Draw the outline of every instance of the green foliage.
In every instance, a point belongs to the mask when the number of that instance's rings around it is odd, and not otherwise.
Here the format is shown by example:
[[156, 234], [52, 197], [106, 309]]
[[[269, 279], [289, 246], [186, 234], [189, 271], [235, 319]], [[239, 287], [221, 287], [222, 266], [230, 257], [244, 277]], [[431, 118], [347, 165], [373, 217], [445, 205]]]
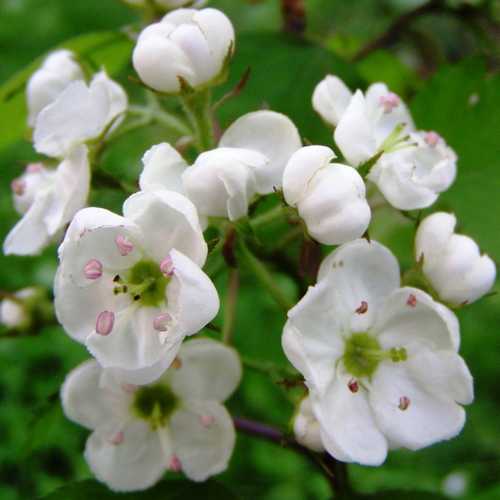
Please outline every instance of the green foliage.
[[[223, 486], [214, 481], [210, 481], [202, 484], [198, 484], [185, 480], [172, 480], [170, 481], [163, 481], [159, 483], [154, 487], [140, 494], [140, 497], [145, 500], [178, 500], [202, 498], [205, 500], [236, 500], [238, 497], [233, 494]], [[94, 500], [111, 500], [117, 498], [124, 500], [133, 500], [137, 498], [138, 493], [120, 494], [115, 494], [101, 484], [93, 480], [86, 480], [65, 485], [40, 500], [87, 500], [91, 498]]]

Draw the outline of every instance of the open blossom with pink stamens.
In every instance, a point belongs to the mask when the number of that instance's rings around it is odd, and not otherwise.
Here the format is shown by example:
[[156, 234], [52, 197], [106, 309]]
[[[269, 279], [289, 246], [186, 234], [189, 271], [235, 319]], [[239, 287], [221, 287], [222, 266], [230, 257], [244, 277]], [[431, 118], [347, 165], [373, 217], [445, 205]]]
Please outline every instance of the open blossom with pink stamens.
[[207, 339], [196, 339], [183, 344], [179, 352], [183, 367], [178, 369], [170, 368], [153, 384], [138, 386], [131, 392], [115, 372], [103, 370], [94, 359], [81, 364], [68, 375], [61, 391], [63, 409], [69, 419], [93, 431], [86, 443], [85, 457], [94, 475], [114, 491], [134, 491], [148, 488], [160, 479], [166, 471], [183, 472], [190, 480], [201, 481], [226, 469], [235, 444], [235, 433], [232, 419], [223, 404], [239, 384], [241, 376], [241, 365], [237, 352], [217, 341]]
[[91, 208], [81, 210], [74, 218], [59, 249], [60, 263], [55, 282], [55, 305], [58, 318], [69, 335], [85, 344], [103, 367], [118, 370], [127, 383], [145, 383], [157, 378], [174, 360], [184, 338], [198, 332], [216, 315], [219, 305], [217, 292], [213, 284], [200, 267], [206, 259], [207, 247], [202, 234], [196, 209], [188, 199], [178, 193], [159, 190], [135, 193], [125, 201], [123, 217], [103, 209]]

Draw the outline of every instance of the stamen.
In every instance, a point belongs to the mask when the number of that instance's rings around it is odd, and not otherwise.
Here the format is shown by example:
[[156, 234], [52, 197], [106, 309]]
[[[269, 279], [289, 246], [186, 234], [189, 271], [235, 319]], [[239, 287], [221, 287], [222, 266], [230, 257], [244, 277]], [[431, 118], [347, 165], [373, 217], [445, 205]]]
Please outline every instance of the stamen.
[[366, 301], [362, 301], [361, 304], [355, 311], [358, 314], [365, 314], [368, 310], [368, 304]]
[[395, 94], [391, 92], [388, 93], [388, 94], [380, 96], [379, 100], [380, 104], [384, 109], [384, 113], [389, 113], [400, 104], [400, 97]]
[[154, 329], [160, 332], [164, 332], [168, 330], [168, 325], [170, 324], [172, 320], [172, 316], [168, 313], [163, 313], [154, 318], [153, 323], [153, 325]]
[[113, 282], [118, 283], [121, 281], [121, 278], [118, 274], [114, 276], [113, 281]]
[[90, 259], [84, 267], [84, 274], [87, 279], [94, 280], [100, 278], [102, 275], [102, 267], [103, 267], [101, 262], [95, 259]]
[[118, 248], [118, 250], [121, 256], [126, 256], [132, 252], [134, 248], [134, 246], [130, 240], [126, 237], [122, 235], [117, 235], [115, 239], [115, 242]]
[[111, 438], [110, 443], [114, 445], [118, 445], [122, 443], [124, 440], [124, 435], [123, 431], [119, 431]]
[[182, 465], [180, 460], [176, 454], [172, 455], [172, 456], [168, 466], [168, 469], [174, 472], [180, 472], [182, 469]]
[[14, 194], [18, 196], [22, 196], [25, 192], [26, 188], [26, 182], [22, 179], [14, 179], [11, 183], [11, 189]]
[[160, 269], [163, 274], [167, 277], [171, 277], [174, 273], [173, 261], [169, 254], [168, 256], [164, 258], [160, 264]]
[[172, 368], [176, 369], [180, 369], [182, 366], [182, 360], [178, 357], [176, 357], [171, 364]]
[[401, 398], [400, 396], [398, 408], [403, 411], [404, 411], [408, 408], [410, 404], [410, 400], [408, 397], [404, 396], [402, 396]]
[[391, 348], [389, 351], [389, 356], [391, 360], [392, 361], [396, 363], [399, 362], [406, 361], [407, 359], [407, 352], [405, 348], [401, 347], [397, 348]]
[[353, 393], [357, 393], [359, 390], [359, 385], [356, 379], [350, 379], [349, 383], [348, 381], [348, 386], [349, 390]]
[[30, 163], [32, 164], [28, 164], [26, 168], [26, 173], [34, 174], [35, 173], [40, 173], [43, 169], [43, 164], [41, 163]]
[[96, 332], [100, 335], [106, 336], [112, 331], [114, 324], [115, 316], [113, 312], [105, 310], [98, 315], [96, 322]]
[[425, 133], [424, 140], [429, 146], [433, 147], [437, 145], [441, 138], [440, 137], [436, 132], [432, 131]]
[[216, 418], [211, 415], [203, 415], [201, 416], [200, 417], [200, 422], [203, 427], [207, 428], [211, 427], [214, 423]]
[[410, 294], [407, 300], [407, 305], [413, 308], [416, 307], [417, 303], [417, 299], [415, 295], [414, 294]]

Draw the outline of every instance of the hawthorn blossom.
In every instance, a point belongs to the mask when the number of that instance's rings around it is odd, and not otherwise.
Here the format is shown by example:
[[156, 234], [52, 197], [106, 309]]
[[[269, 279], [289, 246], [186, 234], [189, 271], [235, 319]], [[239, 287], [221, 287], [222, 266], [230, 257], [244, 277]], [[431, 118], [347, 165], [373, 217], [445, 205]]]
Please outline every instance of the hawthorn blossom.
[[233, 349], [207, 338], [185, 342], [180, 349], [176, 365], [171, 367], [154, 384], [139, 386], [124, 383], [114, 374], [102, 369], [95, 360], [84, 362], [68, 375], [61, 391], [63, 409], [69, 419], [93, 431], [85, 445], [85, 458], [96, 478], [115, 491], [134, 491], [146, 489], [158, 481], [167, 470], [182, 472], [191, 480], [202, 481], [226, 469], [235, 444], [235, 432], [233, 422], [223, 403], [238, 386], [241, 376], [241, 367], [238, 355]]
[[214, 84], [222, 75], [227, 59], [232, 55], [235, 37], [233, 26], [225, 14], [215, 8], [200, 9], [180, 9], [170, 12], [159, 22], [147, 26], [140, 34], [133, 54], [133, 65], [142, 81], [155, 90], [168, 93], [180, 93], [182, 80], [194, 89]]
[[456, 219], [454, 215], [442, 212], [437, 212], [425, 218], [420, 224], [416, 233], [415, 246], [416, 260], [421, 263], [423, 273], [439, 296], [441, 300], [454, 306], [458, 306], [474, 302], [486, 294], [494, 284], [496, 276], [496, 265], [490, 257], [481, 253], [479, 247], [473, 239], [467, 236], [455, 233]]
[[74, 54], [67, 50], [58, 50], [48, 55], [41, 67], [35, 71], [28, 81], [26, 89], [26, 93], [28, 110], [28, 122], [30, 127], [34, 127], [38, 115], [40, 111], [55, 100], [71, 82], [84, 79], [83, 73], [79, 65], [75, 60]]
[[399, 96], [389, 90], [385, 83], [377, 83], [370, 85], [365, 93], [359, 90], [352, 94], [342, 81], [336, 77], [329, 75], [317, 86], [313, 95], [313, 107], [322, 117], [326, 121], [335, 127], [334, 139], [348, 163], [355, 167], [364, 163], [385, 151], [391, 151], [401, 144], [404, 135], [414, 130], [414, 124], [408, 109]]
[[465, 423], [465, 412], [461, 405], [470, 403], [473, 398], [472, 377], [459, 353], [459, 324], [454, 314], [421, 290], [408, 287], [400, 288], [400, 273], [397, 261], [388, 249], [374, 241], [356, 240], [342, 246], [327, 257], [320, 267], [318, 281], [289, 313], [283, 336], [283, 347], [289, 360], [304, 376], [310, 391], [312, 411], [320, 426], [321, 440], [327, 452], [339, 460], [377, 466], [384, 461], [389, 449], [402, 447], [415, 450], [457, 435]]
[[91, 140], [96, 139], [110, 129], [127, 109], [128, 98], [121, 86], [107, 76], [106, 72], [102, 71], [95, 75], [89, 85], [82, 81], [75, 81], [68, 85], [53, 102], [44, 108], [37, 117], [34, 132], [34, 147], [40, 153], [53, 157], [61, 158], [67, 156], [76, 147]]
[[208, 276], [200, 268], [207, 257], [207, 245], [204, 241], [195, 207], [188, 199], [176, 192], [164, 191], [137, 192], [124, 202], [122, 217], [104, 209], [91, 207], [78, 212], [69, 227], [59, 251], [60, 264], [55, 279], [55, 306], [57, 317], [69, 335], [86, 346], [104, 368], [113, 368], [133, 383], [145, 383], [155, 379], [172, 363], [185, 337], [196, 333], [215, 317], [219, 307], [217, 291]]
[[455, 153], [437, 133], [431, 132], [410, 133], [411, 146], [383, 155], [369, 172], [368, 179], [375, 183], [389, 203], [400, 210], [410, 210], [426, 208], [435, 202], [440, 193], [448, 189], [454, 181], [456, 176], [456, 165], [457, 157]]
[[322, 146], [307, 146], [295, 152], [290, 159], [283, 174], [283, 192], [286, 202], [297, 209], [300, 216], [305, 221], [309, 234], [319, 242], [325, 244], [341, 244], [362, 236], [367, 230], [371, 216], [371, 212], [365, 196], [366, 192], [363, 180], [354, 168], [338, 163], [330, 163], [335, 157], [335, 153], [329, 148]]
[[201, 217], [226, 217], [233, 221], [247, 215], [249, 203], [255, 195], [271, 193], [275, 188], [281, 187], [283, 172], [290, 156], [302, 146], [297, 129], [287, 116], [271, 111], [259, 111], [244, 115], [232, 124], [221, 137], [218, 148], [199, 155], [194, 164], [189, 167], [179, 154], [168, 144], [160, 144], [150, 149], [143, 158], [144, 168], [140, 180], [141, 189], [145, 189], [149, 186], [158, 186], [178, 191], [186, 195], [196, 205]]
[[13, 181], [11, 185], [15, 208], [23, 216], [20, 220], [11, 230], [4, 241], [3, 248], [5, 254], [26, 255], [36, 255], [57, 238], [66, 224], [69, 223], [74, 214], [86, 205], [90, 184], [90, 171], [86, 146], [80, 146], [74, 149], [54, 170], [39, 163], [28, 165], [23, 175]]

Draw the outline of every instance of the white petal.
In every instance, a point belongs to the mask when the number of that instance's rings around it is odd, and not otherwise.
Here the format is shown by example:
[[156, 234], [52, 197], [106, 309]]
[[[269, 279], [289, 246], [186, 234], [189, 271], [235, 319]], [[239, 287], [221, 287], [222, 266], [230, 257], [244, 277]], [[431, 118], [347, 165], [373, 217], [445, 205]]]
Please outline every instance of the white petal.
[[80, 146], [73, 151], [57, 168], [55, 179], [55, 195], [49, 208], [44, 218], [49, 234], [54, 235], [66, 224], [70, 221], [77, 211], [84, 207], [87, 201], [90, 185], [90, 168], [88, 158], [88, 149], [84, 146]]
[[207, 255], [207, 246], [202, 233], [196, 208], [191, 201], [181, 194], [171, 191], [159, 190], [152, 192], [138, 192], [129, 197], [125, 202], [123, 208], [124, 217], [136, 223], [142, 232], [142, 246], [154, 260], [161, 262], [168, 254], [173, 247], [184, 253], [199, 265], [203, 265]]
[[306, 396], [301, 402], [293, 423], [294, 434], [297, 442], [316, 452], [324, 452], [324, 446], [321, 440], [321, 431], [320, 426], [312, 411], [311, 400], [310, 396]]
[[[457, 435], [463, 427], [465, 420], [465, 413], [461, 406], [455, 403], [452, 398], [443, 396], [438, 397], [426, 389], [415, 377], [405, 363], [397, 363], [384, 362], [379, 365], [373, 377], [370, 392], [370, 402], [379, 425], [391, 443], [391, 447], [405, 447], [412, 450], [416, 450], [442, 440], [449, 439]], [[400, 401], [401, 397], [408, 398], [409, 404], [405, 410], [400, 409]]]
[[314, 110], [329, 124], [336, 126], [346, 109], [352, 96], [352, 93], [341, 79], [333, 75], [327, 75], [316, 87], [313, 93], [312, 102]]
[[272, 192], [274, 187], [280, 188], [282, 181], [283, 171], [292, 154], [301, 147], [301, 141], [297, 129], [290, 119], [284, 115], [270, 111], [258, 111], [244, 115], [234, 122], [225, 132], [220, 141], [220, 146], [255, 150], [268, 158], [269, 163], [262, 167], [255, 170], [258, 193], [265, 194]]
[[435, 302], [431, 297], [424, 292], [415, 288], [405, 287], [395, 291], [388, 297], [378, 317], [377, 322], [373, 329], [373, 333], [377, 334], [382, 345], [386, 349], [400, 346], [412, 349], [424, 345], [434, 349], [444, 349], [455, 350], [458, 343], [457, 337], [458, 332], [454, 330], [454, 325], [449, 319], [450, 311], [443, 312], [444, 306]]
[[216, 9], [209, 8], [194, 12], [193, 20], [199, 27], [206, 37], [208, 45], [214, 61], [214, 76], [222, 69], [222, 65], [226, 58], [230, 49], [234, 45], [235, 37], [234, 30], [230, 20], [224, 13]]
[[111, 490], [119, 492], [145, 490], [158, 481], [166, 470], [167, 461], [156, 432], [152, 431], [146, 422], [136, 420], [123, 427], [123, 443], [116, 445], [110, 442], [111, 436], [104, 436], [97, 432], [92, 433], [87, 442], [85, 450], [85, 457], [93, 473], [97, 479], [105, 483]]
[[140, 189], [147, 191], [165, 189], [184, 194], [184, 189], [182, 183], [182, 174], [188, 166], [186, 162], [178, 152], [169, 143], [161, 143], [150, 148], [144, 155], [142, 159], [144, 167], [139, 180]]
[[334, 133], [334, 139], [347, 161], [353, 166], [357, 166], [365, 162], [376, 154], [378, 146], [375, 136], [375, 129], [368, 113], [366, 102], [362, 92], [358, 90], [354, 95], [342, 116]]
[[141, 370], [152, 367], [163, 359], [167, 366], [171, 363], [177, 354], [184, 335], [178, 330], [168, 331], [165, 336], [160, 336], [159, 332], [154, 329], [153, 322], [154, 318], [165, 311], [159, 308], [130, 306], [129, 308], [115, 313], [114, 325], [112, 331], [107, 335], [100, 335], [94, 329], [86, 339], [86, 346], [90, 352], [104, 368], [118, 368], [122, 370]]
[[109, 99], [105, 88], [101, 86], [87, 87], [83, 81], [77, 81], [70, 84], [59, 96], [54, 102], [42, 110], [38, 116], [34, 132], [34, 142], [36, 151], [53, 157], [60, 157], [69, 153], [75, 146], [99, 135], [103, 130], [109, 111]]
[[419, 260], [424, 255], [424, 262], [433, 255], [442, 253], [446, 244], [454, 232], [456, 224], [456, 217], [452, 214], [441, 212], [436, 212], [423, 220], [419, 225], [415, 239], [415, 247], [416, 259]]
[[305, 196], [310, 181], [318, 170], [327, 166], [334, 157], [335, 159], [335, 154], [330, 148], [323, 146], [307, 146], [300, 149], [293, 154], [287, 164], [283, 174], [283, 193], [286, 201], [289, 205], [294, 206]]
[[175, 249], [170, 252], [173, 261], [174, 273], [171, 282], [167, 288], [169, 310], [178, 323], [180, 331], [185, 335], [191, 335], [197, 333], [215, 317], [219, 309], [219, 299], [216, 288], [208, 276], [192, 261], [182, 253]]
[[[398, 287], [400, 282], [399, 265], [393, 254], [385, 247], [375, 241], [369, 242], [363, 238], [343, 245], [323, 260], [318, 273], [318, 280], [329, 279], [337, 292], [345, 315], [349, 320], [346, 325], [348, 330], [352, 332], [366, 331], [372, 326], [379, 311], [386, 297]], [[355, 312], [365, 301], [367, 306], [367, 311], [361, 314]]]
[[324, 396], [318, 397], [312, 392], [312, 405], [313, 411], [320, 424], [322, 441], [326, 449], [333, 457], [346, 462], [354, 462], [366, 465], [381, 465], [387, 456], [388, 444], [375, 419], [369, 404], [366, 391], [362, 388], [355, 394], [348, 389], [349, 377], [342, 375], [333, 382]]
[[328, 280], [324, 280], [309, 289], [306, 294], [293, 309], [288, 312], [288, 320], [284, 327], [282, 339], [282, 347], [288, 359], [304, 376], [310, 387], [320, 392], [324, 391], [334, 377], [336, 361], [342, 356], [344, 345], [342, 335], [345, 331], [346, 318], [337, 293]]
[[53, 190], [49, 188], [44, 190], [38, 194], [30, 208], [16, 225], [11, 230], [4, 241], [3, 248], [5, 255], [35, 255], [40, 253], [50, 242], [52, 237], [49, 233], [44, 220], [46, 213], [52, 202], [54, 195]]
[[169, 384], [174, 392], [179, 395], [182, 399], [224, 401], [234, 392], [241, 379], [241, 363], [237, 351], [219, 342], [206, 338], [184, 342], [178, 354], [181, 364], [180, 368], [168, 371]]
[[71, 420], [91, 430], [99, 428], [109, 428], [127, 417], [130, 400], [130, 396], [118, 386], [110, 390], [102, 390], [99, 385], [103, 371], [95, 360], [88, 360], [71, 371], [67, 376], [61, 389], [61, 401], [65, 415]]
[[[227, 410], [220, 404], [214, 401], [206, 402], [189, 401], [184, 404], [183, 408], [173, 414], [171, 422], [171, 428], [175, 452], [181, 461], [183, 471], [189, 479], [196, 481], [204, 481], [209, 477], [225, 470], [231, 457], [235, 442], [235, 432], [233, 422]], [[209, 426], [204, 426], [201, 420], [202, 416], [213, 417], [213, 421]]]
[[105, 71], [101, 71], [93, 77], [90, 87], [91, 92], [98, 88], [102, 89], [106, 92], [108, 101], [107, 104], [108, 113], [102, 125], [103, 128], [110, 123], [120, 115], [126, 111], [128, 104], [128, 98], [123, 88], [113, 80], [109, 78]]

